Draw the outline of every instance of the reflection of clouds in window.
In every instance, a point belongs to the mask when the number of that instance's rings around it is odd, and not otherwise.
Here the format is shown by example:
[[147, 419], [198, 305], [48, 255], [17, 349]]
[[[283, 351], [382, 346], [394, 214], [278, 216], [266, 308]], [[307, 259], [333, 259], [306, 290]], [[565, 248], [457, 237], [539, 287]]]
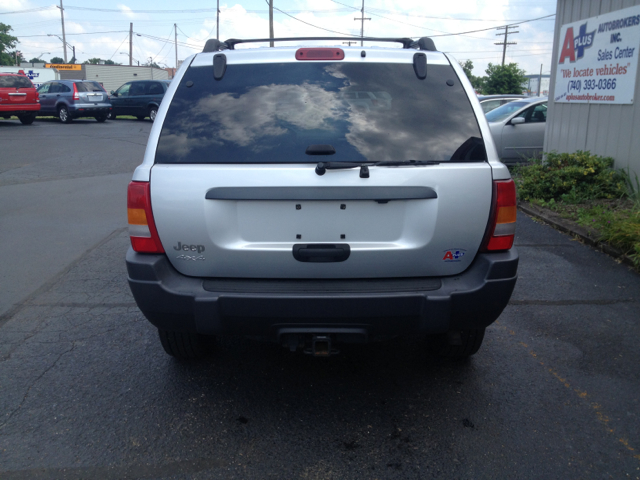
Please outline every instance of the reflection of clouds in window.
[[412, 65], [360, 64], [328, 64], [293, 64], [274, 67], [241, 65], [230, 67], [223, 81], [211, 84], [212, 67], [189, 69], [192, 87], [180, 87], [171, 104], [164, 123], [158, 147], [159, 162], [226, 163], [313, 162], [318, 160], [304, 154], [308, 144], [332, 144], [337, 150], [331, 161], [432, 160], [447, 161], [468, 138], [481, 136], [468, 100], [460, 87], [447, 87], [446, 80], [451, 76], [450, 67], [432, 68], [425, 82], [416, 79]]
[[205, 147], [212, 147], [217, 144], [221, 146], [221, 142], [214, 141], [215, 139], [203, 137], [191, 138], [188, 137], [187, 133], [179, 133], [163, 132], [162, 137], [163, 141], [158, 144], [158, 152], [171, 158], [182, 159], [186, 157], [192, 150]]
[[193, 110], [193, 114], [207, 116], [219, 126], [216, 135], [219, 139], [234, 143], [240, 146], [249, 146], [261, 137], [284, 135], [288, 131], [282, 124], [287, 123], [299, 129], [306, 130], [316, 129], [329, 130], [333, 128], [329, 120], [334, 119], [340, 104], [334, 93], [325, 91], [320, 86], [304, 84], [306, 85], [273, 85], [256, 87], [239, 96], [235, 96], [229, 93], [207, 96], [198, 101]]

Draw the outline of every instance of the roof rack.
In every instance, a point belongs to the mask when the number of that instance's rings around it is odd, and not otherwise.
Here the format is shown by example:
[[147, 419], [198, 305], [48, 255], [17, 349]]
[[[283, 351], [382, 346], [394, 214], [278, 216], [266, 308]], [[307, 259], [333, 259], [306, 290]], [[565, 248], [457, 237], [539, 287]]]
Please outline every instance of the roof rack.
[[423, 37], [415, 41], [410, 38], [396, 38], [358, 37], [289, 37], [291, 38], [241, 39], [229, 39], [224, 42], [214, 39], [208, 39], [202, 52], [204, 53], [225, 50], [233, 50], [235, 45], [243, 43], [254, 43], [292, 41], [324, 41], [329, 40], [352, 41], [358, 38], [362, 40], [380, 42], [385, 42], [402, 43], [404, 49], [414, 48], [415, 49], [430, 51], [436, 51], [435, 45], [432, 39], [428, 37]]

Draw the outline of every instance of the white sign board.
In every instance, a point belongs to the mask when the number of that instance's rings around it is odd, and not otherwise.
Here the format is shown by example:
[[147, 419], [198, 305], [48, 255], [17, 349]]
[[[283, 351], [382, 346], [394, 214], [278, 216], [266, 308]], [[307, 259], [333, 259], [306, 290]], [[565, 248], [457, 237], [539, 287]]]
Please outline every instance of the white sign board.
[[563, 103], [633, 104], [640, 49], [640, 5], [561, 26], [559, 53], [555, 82], [555, 101]]
[[34, 68], [22, 67], [4, 66], [0, 66], [0, 73], [18, 73], [23, 74], [30, 78], [35, 87], [38, 88], [43, 83], [50, 80], [55, 80], [59, 79], [59, 75], [57, 71], [46, 68]]

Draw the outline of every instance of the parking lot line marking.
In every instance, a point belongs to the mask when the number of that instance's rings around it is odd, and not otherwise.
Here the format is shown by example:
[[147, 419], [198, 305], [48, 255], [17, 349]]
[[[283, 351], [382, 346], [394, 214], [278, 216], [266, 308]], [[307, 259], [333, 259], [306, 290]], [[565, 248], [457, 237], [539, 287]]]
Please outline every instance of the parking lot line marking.
[[[559, 373], [551, 367], [545, 366], [544, 362], [540, 361], [537, 354], [525, 343], [520, 341], [519, 344], [528, 350], [528, 354], [538, 361], [538, 363], [546, 369], [551, 375], [568, 389], [574, 392], [582, 400], [587, 400], [590, 396], [587, 392], [571, 385], [571, 383]], [[606, 431], [612, 435], [615, 435], [615, 430], [609, 425], [610, 421], [609, 417], [603, 413], [601, 405], [595, 402], [590, 402], [589, 405], [595, 412], [595, 414], [599, 422], [604, 425]], [[632, 452], [633, 458], [640, 460], [640, 454], [636, 453], [636, 449], [630, 445], [628, 439], [622, 437], [617, 439], [628, 451]], [[510, 329], [495, 322], [497, 327], [506, 331], [511, 335], [515, 335], [514, 330]]]

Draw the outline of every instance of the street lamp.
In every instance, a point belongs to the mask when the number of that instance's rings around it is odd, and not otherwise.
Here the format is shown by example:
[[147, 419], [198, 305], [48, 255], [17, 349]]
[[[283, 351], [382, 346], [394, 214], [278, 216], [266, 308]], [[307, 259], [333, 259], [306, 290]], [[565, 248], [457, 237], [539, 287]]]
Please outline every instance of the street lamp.
[[[54, 36], [60, 39], [63, 43], [63, 45], [65, 44], [71, 48], [72, 48], [73, 54], [72, 60], [76, 61], [75, 50], [75, 46], [73, 46], [67, 42], [66, 42], [59, 36], [55, 34], [47, 34], [47, 36]], [[66, 54], [65, 55], [66, 57]]]
[[[137, 60], [133, 57], [131, 57], [131, 60], [136, 61], [138, 63], [138, 67], [140, 64], [139, 60]], [[129, 53], [123, 52], [119, 52], [120, 54], [129, 56]]]
[[[50, 52], [45, 52], [41, 53], [38, 57], [36, 57], [39, 61], [43, 55], [46, 54], [50, 54]], [[34, 67], [34, 64], [37, 62], [31, 62], [32, 67]]]

